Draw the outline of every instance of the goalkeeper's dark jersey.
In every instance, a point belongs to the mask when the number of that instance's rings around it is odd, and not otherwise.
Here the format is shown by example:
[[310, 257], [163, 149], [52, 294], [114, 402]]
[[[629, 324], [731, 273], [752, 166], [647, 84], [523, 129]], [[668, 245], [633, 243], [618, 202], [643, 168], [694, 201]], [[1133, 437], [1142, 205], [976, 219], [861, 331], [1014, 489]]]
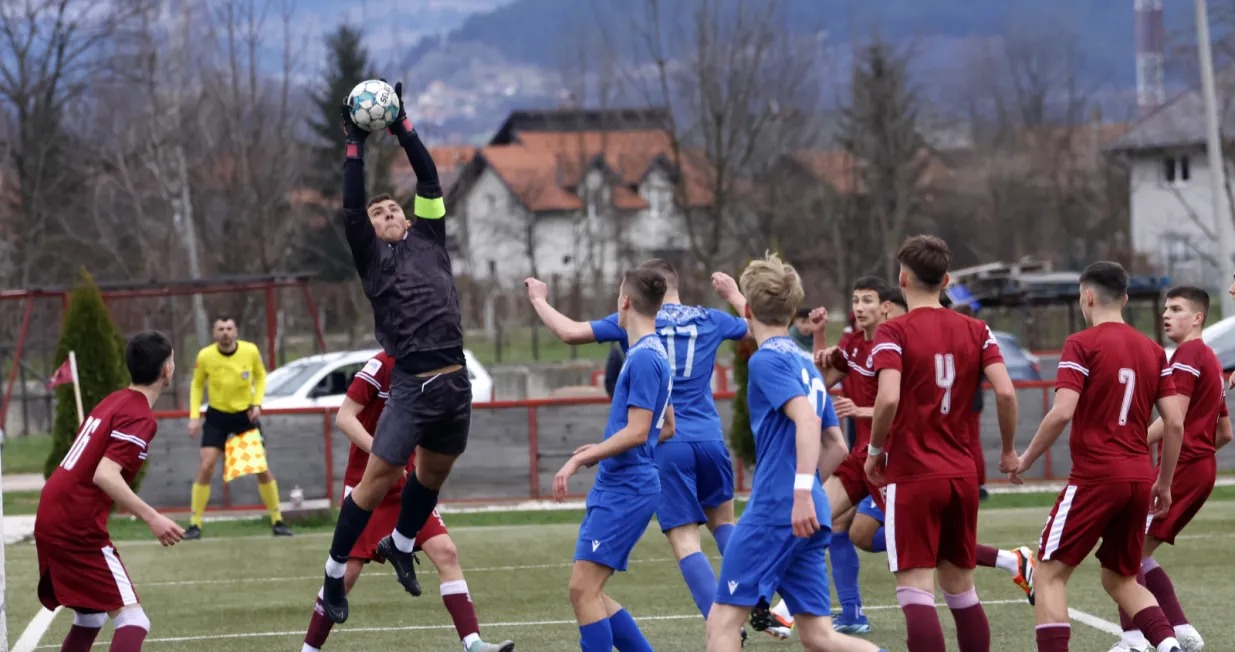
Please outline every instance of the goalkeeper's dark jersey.
[[[403, 241], [389, 244], [378, 238], [364, 208], [363, 158], [348, 158], [344, 165], [344, 220], [346, 234], [365, 293], [373, 307], [376, 338], [387, 354], [395, 358], [397, 367], [409, 373], [420, 373], [456, 364], [465, 364], [460, 313], [450, 257], [447, 250], [444, 220], [445, 207], [436, 178], [436, 168], [431, 170], [432, 182], [426, 185], [424, 178], [419, 179], [414, 209], [415, 218]], [[415, 169], [434, 166], [418, 137], [412, 134], [402, 140]]]

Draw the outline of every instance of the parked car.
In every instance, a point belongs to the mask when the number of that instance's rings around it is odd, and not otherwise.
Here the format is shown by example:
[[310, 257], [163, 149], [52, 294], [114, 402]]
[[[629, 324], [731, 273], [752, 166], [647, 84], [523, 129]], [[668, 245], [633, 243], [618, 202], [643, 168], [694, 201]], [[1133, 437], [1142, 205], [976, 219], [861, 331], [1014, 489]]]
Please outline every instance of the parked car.
[[1040, 358], [1023, 348], [1015, 335], [1000, 331], [991, 331], [998, 343], [1010, 376], [1013, 381], [1041, 381]]
[[[1213, 349], [1219, 360], [1225, 373], [1235, 370], [1235, 317], [1229, 317], [1202, 329], [1202, 340]], [[1176, 347], [1172, 345], [1165, 348], [1169, 360], [1173, 355]]]
[[[265, 398], [263, 404], [265, 410], [296, 408], [336, 408], [340, 406], [354, 376], [380, 350], [333, 352], [305, 357], [284, 365], [267, 375]], [[469, 350], [465, 350], [466, 363], [472, 385], [473, 403], [484, 403], [493, 401], [493, 382], [490, 375]]]

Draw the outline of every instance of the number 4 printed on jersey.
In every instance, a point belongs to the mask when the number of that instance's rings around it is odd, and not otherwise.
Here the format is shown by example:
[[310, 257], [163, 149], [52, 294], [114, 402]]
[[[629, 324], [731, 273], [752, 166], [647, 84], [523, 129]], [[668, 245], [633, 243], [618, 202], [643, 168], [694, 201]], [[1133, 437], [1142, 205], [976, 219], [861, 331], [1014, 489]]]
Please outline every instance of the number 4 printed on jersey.
[[953, 354], [949, 353], [947, 354], [935, 354], [936, 385], [945, 390], [940, 406], [941, 413], [946, 415], [950, 413], [952, 394], [952, 390], [955, 380], [955, 364]]
[[91, 416], [84, 422], [81, 430], [76, 440], [62, 461], [61, 466], [66, 470], [72, 470], [80, 458], [90, 441], [91, 437], [100, 425], [101, 421], [96, 417]]

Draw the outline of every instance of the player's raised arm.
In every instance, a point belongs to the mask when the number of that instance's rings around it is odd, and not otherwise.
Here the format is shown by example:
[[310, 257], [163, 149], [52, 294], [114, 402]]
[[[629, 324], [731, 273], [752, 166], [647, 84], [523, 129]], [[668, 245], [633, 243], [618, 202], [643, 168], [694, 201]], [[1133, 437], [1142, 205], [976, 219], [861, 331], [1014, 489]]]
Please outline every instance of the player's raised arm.
[[413, 211], [416, 218], [412, 227], [430, 234], [441, 242], [445, 242], [445, 230], [442, 220], [446, 212], [444, 199], [436, 165], [426, 147], [420, 138], [407, 114], [403, 98], [403, 83], [399, 82], [394, 85], [395, 94], [399, 104], [399, 112], [389, 130], [399, 141], [417, 178], [417, 185]]
[[345, 233], [357, 272], [363, 279], [376, 253], [378, 239], [367, 214], [365, 205], [364, 144], [369, 132], [357, 126], [351, 117], [350, 111], [345, 102], [341, 110], [341, 120], [346, 139], [342, 186], [342, 215]]
[[[523, 282], [527, 289], [529, 299], [538, 316], [550, 331], [566, 344], [575, 345], [597, 342], [618, 341], [626, 338], [625, 332], [617, 326], [616, 320], [612, 320], [612, 324], [608, 324], [609, 320], [598, 322], [582, 322], [570, 319], [558, 311], [547, 302], [548, 292], [546, 284], [536, 278], [528, 278]], [[605, 328], [603, 333], [596, 333], [595, 324], [606, 324], [612, 328]]]

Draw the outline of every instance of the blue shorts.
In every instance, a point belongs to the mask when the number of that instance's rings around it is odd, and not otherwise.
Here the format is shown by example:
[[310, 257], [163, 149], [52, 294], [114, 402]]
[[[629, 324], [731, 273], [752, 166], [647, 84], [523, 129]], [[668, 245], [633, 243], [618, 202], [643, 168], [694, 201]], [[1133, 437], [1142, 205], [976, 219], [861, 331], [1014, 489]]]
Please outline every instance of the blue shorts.
[[792, 615], [831, 616], [830, 597], [826, 551], [831, 535], [831, 530], [822, 529], [809, 539], [794, 537], [791, 526], [752, 526], [739, 521], [728, 543], [720, 571], [715, 603], [754, 608], [761, 603], [769, 604], [774, 593], [779, 593]]
[[588, 496], [585, 517], [580, 527], [574, 559], [593, 562], [610, 568], [616, 571], [625, 571], [630, 554], [647, 529], [655, 513], [659, 498], [658, 494], [631, 494], [593, 489]]
[[885, 522], [886, 518], [884, 513], [874, 502], [872, 496], [868, 496], [859, 503], [857, 509], [857, 513], [869, 516], [881, 524]]
[[734, 498], [734, 476], [728, 448], [724, 441], [676, 442], [671, 440], [656, 446], [655, 461], [659, 471], [661, 491], [657, 514], [662, 532], [685, 525], [707, 523], [703, 508], [714, 508]]

